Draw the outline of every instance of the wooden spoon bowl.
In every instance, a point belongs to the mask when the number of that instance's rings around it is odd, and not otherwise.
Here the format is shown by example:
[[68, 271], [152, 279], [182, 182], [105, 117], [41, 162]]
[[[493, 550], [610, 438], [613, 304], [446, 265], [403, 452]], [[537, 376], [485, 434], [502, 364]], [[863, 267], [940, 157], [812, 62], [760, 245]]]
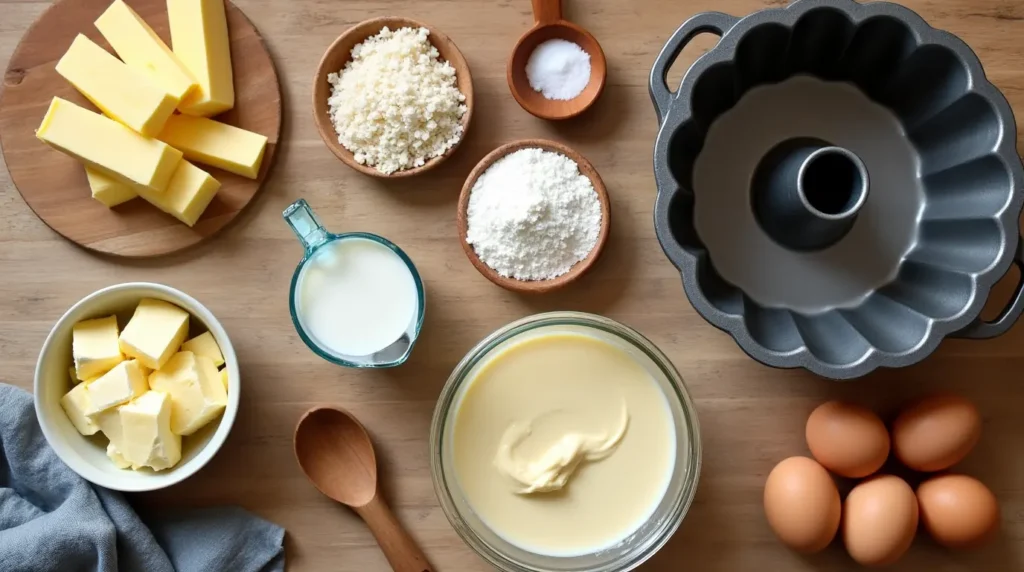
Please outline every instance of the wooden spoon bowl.
[[462, 116], [463, 135], [459, 142], [465, 139], [469, 127], [474, 105], [472, 80], [469, 66], [461, 52], [450, 38], [436, 29], [417, 21], [399, 17], [382, 17], [364, 21], [350, 28], [335, 40], [323, 55], [313, 78], [312, 104], [314, 120], [321, 138], [334, 155], [348, 166], [366, 175], [383, 178], [397, 178], [413, 176], [433, 169], [453, 153], [458, 148], [458, 143], [441, 156], [431, 159], [421, 166], [397, 171], [389, 175], [385, 174], [373, 167], [358, 163], [353, 154], [340, 143], [329, 113], [328, 100], [331, 94], [331, 86], [327, 79], [329, 74], [340, 72], [351, 59], [352, 47], [377, 34], [385, 27], [394, 30], [402, 28], [427, 28], [429, 32], [428, 40], [439, 51], [439, 58], [450, 63], [455, 70], [457, 87], [465, 97], [466, 113]]
[[[549, 292], [563, 287], [575, 281], [590, 269], [600, 255], [608, 238], [610, 226], [610, 204], [606, 188], [598, 173], [591, 163], [578, 152], [560, 143], [542, 139], [527, 139], [508, 143], [496, 149], [483, 158], [474, 168], [463, 185], [458, 202], [457, 225], [460, 239], [463, 249], [473, 266], [485, 277], [493, 283], [511, 291], [529, 294], [537, 294]], [[552, 279], [531, 281], [502, 276], [479, 258], [474, 249], [467, 241], [468, 223], [468, 208], [471, 192], [479, 177], [498, 160], [516, 151], [528, 148], [537, 148], [565, 155], [576, 163], [580, 172], [590, 180], [598, 196], [602, 213], [601, 227], [596, 244], [588, 256], [574, 265], [567, 273]]]
[[[507, 80], [512, 94], [521, 107], [536, 117], [549, 120], [559, 120], [574, 117], [586, 111], [598, 98], [602, 92], [606, 81], [607, 65], [604, 53], [596, 38], [583, 28], [562, 18], [560, 0], [533, 0], [533, 7], [536, 24], [521, 37], [516, 44], [507, 65]], [[572, 100], [550, 100], [531, 87], [526, 70], [530, 56], [539, 45], [551, 39], [562, 39], [576, 44], [590, 56], [591, 70], [590, 80], [582, 92]]]

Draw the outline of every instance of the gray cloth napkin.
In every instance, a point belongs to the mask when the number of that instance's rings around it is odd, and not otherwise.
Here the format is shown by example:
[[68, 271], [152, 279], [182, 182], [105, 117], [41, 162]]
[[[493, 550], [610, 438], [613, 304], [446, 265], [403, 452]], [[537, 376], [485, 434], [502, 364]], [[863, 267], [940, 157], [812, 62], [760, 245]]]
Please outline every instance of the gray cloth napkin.
[[0, 572], [84, 571], [205, 572], [214, 571], [275, 572], [284, 570], [283, 529], [236, 507], [198, 509], [158, 515], [143, 522], [120, 493], [94, 486], [67, 467], [46, 443], [36, 419], [31, 394], [15, 387], [0, 383]]

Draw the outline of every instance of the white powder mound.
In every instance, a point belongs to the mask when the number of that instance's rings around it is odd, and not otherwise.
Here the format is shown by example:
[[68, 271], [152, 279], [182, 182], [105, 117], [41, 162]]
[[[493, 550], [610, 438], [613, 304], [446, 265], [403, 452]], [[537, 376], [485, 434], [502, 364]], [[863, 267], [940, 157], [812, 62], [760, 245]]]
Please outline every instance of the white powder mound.
[[467, 111], [464, 95], [457, 88], [455, 69], [447, 62], [440, 62], [438, 50], [429, 43], [427, 29], [402, 28], [393, 32], [385, 27], [380, 33], [355, 46], [351, 52], [352, 58], [341, 71], [327, 76], [333, 90], [328, 101], [330, 115], [341, 144], [352, 153], [358, 163], [370, 166], [386, 174], [423, 165], [429, 160], [442, 155], [459, 142], [463, 134], [462, 118]]
[[596, 245], [602, 224], [602, 213], [598, 195], [589, 179], [580, 172], [576, 163], [562, 154], [538, 149], [522, 149], [497, 161], [480, 176], [471, 191], [468, 205], [467, 240], [482, 261], [503, 276], [523, 280], [543, 280], [558, 277], [568, 272], [573, 265], [586, 258]]
[[542, 93], [545, 98], [551, 100], [571, 100], [580, 95], [589, 83], [591, 72], [590, 55], [575, 43], [561, 39], [552, 39], [539, 44], [531, 54], [526, 65], [526, 71], [529, 83], [534, 90]]

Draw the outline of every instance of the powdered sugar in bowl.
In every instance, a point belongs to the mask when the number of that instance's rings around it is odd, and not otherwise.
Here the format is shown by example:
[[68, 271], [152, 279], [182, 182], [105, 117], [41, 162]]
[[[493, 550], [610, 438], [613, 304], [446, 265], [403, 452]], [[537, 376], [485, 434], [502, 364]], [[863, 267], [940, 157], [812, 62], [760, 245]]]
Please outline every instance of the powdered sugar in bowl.
[[610, 207], [606, 189], [594, 167], [576, 151], [553, 141], [535, 139], [513, 142], [500, 147], [481, 160], [468, 177], [460, 195], [457, 220], [462, 246], [472, 264], [490, 281], [509, 290], [527, 293], [543, 293], [562, 287], [578, 278], [592, 266], [602, 251], [610, 226]]

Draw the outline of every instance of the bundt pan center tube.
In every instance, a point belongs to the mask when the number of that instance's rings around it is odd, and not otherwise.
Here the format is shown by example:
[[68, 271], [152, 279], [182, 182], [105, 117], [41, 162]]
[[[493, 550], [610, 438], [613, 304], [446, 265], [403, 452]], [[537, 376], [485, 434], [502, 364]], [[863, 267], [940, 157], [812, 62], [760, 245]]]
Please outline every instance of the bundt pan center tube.
[[[694, 308], [711, 324], [729, 333], [746, 353], [769, 366], [806, 369], [834, 380], [860, 377], [879, 367], [903, 367], [924, 359], [947, 336], [980, 339], [1003, 335], [1024, 312], [1024, 288], [1020, 282], [1003, 311], [992, 322], [979, 319], [992, 286], [1016, 263], [1024, 281], [1024, 244], [1017, 227], [1024, 203], [1024, 168], [1017, 154], [1014, 116], [1004, 96], [987, 80], [975, 54], [954, 35], [932, 28], [911, 10], [889, 2], [858, 3], [852, 0], [798, 0], [787, 7], [760, 11], [743, 18], [710, 11], [690, 18], [673, 34], [654, 63], [649, 88], [661, 128], [655, 145], [654, 166], [658, 190], [654, 227], [665, 254], [681, 272], [685, 291]], [[667, 71], [689, 40], [706, 31], [722, 38], [693, 64], [674, 93], [666, 84]]]

